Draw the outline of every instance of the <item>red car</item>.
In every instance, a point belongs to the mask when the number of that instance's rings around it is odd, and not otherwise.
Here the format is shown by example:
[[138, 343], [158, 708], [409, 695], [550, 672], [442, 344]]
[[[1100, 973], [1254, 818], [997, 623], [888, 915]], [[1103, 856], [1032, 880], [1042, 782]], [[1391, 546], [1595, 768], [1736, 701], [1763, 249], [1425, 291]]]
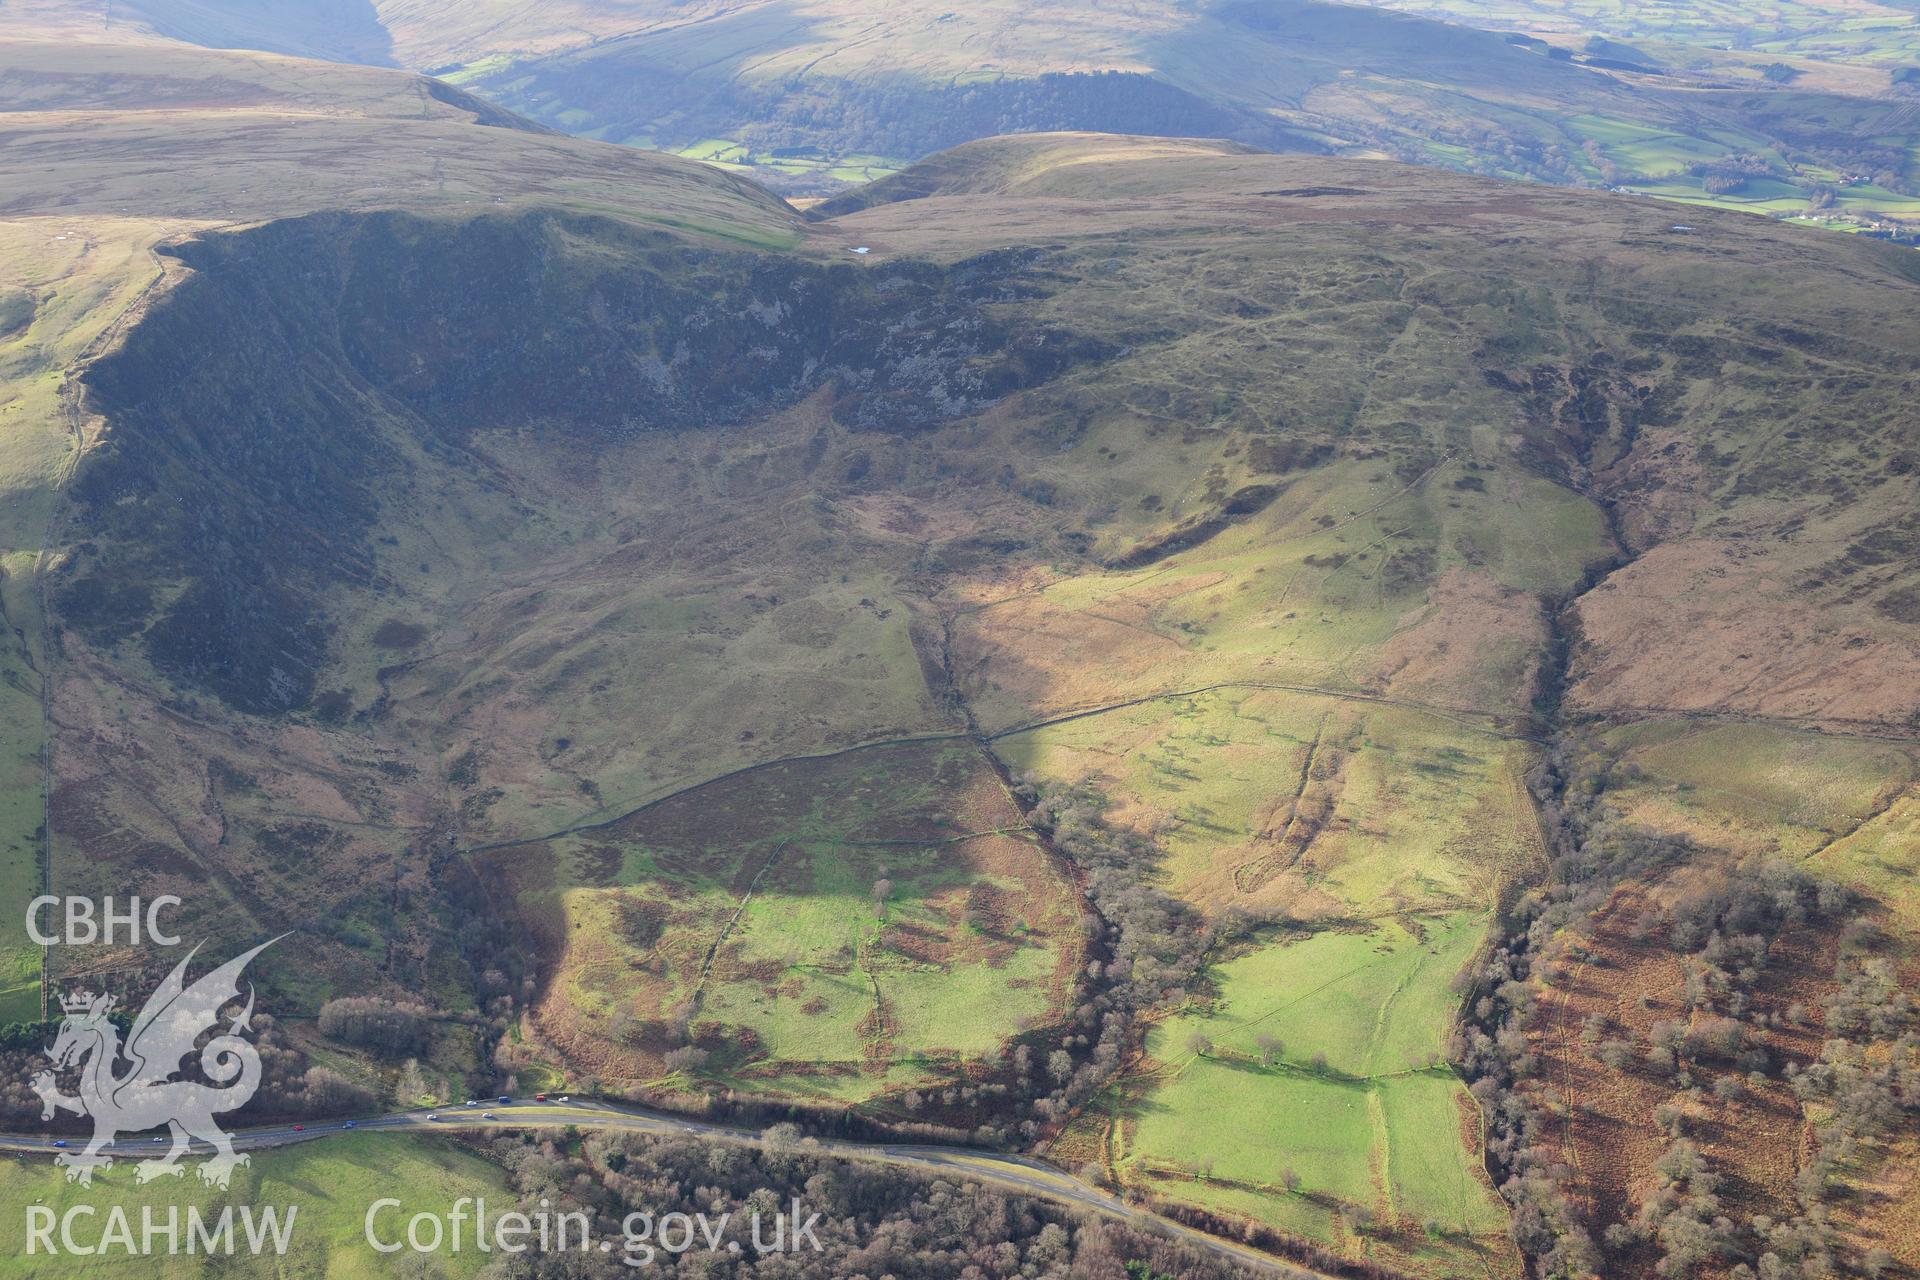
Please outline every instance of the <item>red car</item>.
[[535, 1101], [539, 1102], [543, 1102], [547, 1101], [547, 1095], [544, 1093], [537, 1093], [535, 1096]]
[[294, 1132], [304, 1132], [304, 1124], [296, 1124], [292, 1127]]

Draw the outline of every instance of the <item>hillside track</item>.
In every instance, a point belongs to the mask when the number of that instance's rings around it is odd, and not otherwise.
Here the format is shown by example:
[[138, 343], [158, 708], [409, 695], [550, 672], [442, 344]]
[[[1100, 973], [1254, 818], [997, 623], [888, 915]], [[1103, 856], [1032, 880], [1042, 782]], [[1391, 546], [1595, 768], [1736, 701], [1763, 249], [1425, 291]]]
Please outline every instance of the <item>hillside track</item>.
[[1120, 701], [1084, 708], [982, 734], [957, 730], [903, 735], [865, 741], [843, 748], [778, 757], [742, 766], [659, 795], [610, 817], [599, 817], [544, 833], [505, 838], [465, 847], [463, 853], [478, 854], [608, 829], [667, 802], [717, 784], [789, 764], [820, 761], [896, 746], [968, 741], [989, 744], [1024, 733], [1156, 702], [1233, 690], [1273, 691], [1398, 707], [1449, 720], [1472, 732], [1512, 741], [1540, 741], [1531, 735], [1473, 723], [1460, 717], [1475, 716], [1497, 719], [1492, 713], [1428, 703], [1358, 690], [1262, 681], [1225, 681], [1191, 688], [1156, 692]]

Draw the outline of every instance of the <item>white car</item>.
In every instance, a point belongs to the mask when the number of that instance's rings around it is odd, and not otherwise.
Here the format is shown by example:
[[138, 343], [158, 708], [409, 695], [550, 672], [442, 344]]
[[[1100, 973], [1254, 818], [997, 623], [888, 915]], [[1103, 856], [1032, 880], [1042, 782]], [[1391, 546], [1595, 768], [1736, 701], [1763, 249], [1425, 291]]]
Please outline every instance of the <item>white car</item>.
[[430, 1113], [425, 1117], [429, 1121], [436, 1121], [440, 1118], [437, 1113]]

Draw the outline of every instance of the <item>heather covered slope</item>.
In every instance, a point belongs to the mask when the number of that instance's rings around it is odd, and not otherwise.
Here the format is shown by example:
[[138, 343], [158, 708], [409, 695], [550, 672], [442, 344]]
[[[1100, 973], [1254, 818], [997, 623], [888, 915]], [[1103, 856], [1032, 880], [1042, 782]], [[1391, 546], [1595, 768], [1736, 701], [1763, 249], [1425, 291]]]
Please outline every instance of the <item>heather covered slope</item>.
[[[1415, 1272], [1515, 1270], [1472, 1099], [1446, 1061], [1460, 1007], [1507, 912], [1552, 874], [1536, 801], [1540, 764], [1573, 726], [1719, 722], [1839, 744], [1910, 741], [1917, 625], [1902, 613], [1916, 427], [1905, 392], [1920, 346], [1911, 260], [1892, 249], [1710, 214], [1685, 234], [1649, 203], [1195, 142], [1057, 134], [974, 143], [805, 222], [718, 174], [586, 144], [478, 128], [475, 137], [660, 167], [612, 217], [562, 183], [536, 201], [331, 212], [203, 234], [170, 251], [170, 287], [80, 375], [92, 422], [45, 583], [60, 633], [51, 701], [54, 876], [67, 887], [218, 885], [193, 924], [246, 936], [308, 922], [271, 978], [283, 1008], [374, 992], [458, 1015], [435, 1062], [610, 1089], [776, 1096], [1045, 1150], [1112, 1180]], [[1789, 839], [1762, 815], [1748, 852], [1806, 853], [1876, 896], [1912, 849]], [[1904, 803], [1909, 776], [1836, 746], [1833, 827]], [[1773, 596], [1763, 651], [1699, 644], [1746, 628], [1752, 590], [1705, 594], [1674, 564], [1724, 566]], [[1300, 1129], [1302, 1115], [1338, 1119], [1331, 1142]], [[1227, 1096], [1240, 1123], [1207, 1129]]]
[[[0, 92], [9, 160], [0, 207], [0, 390], [8, 427], [0, 446], [1, 603], [8, 623], [4, 728], [9, 764], [0, 792], [4, 882], [24, 900], [43, 877], [46, 729], [51, 722], [42, 589], [66, 545], [56, 494], [106, 427], [81, 396], [80, 371], [119, 341], [183, 273], [155, 247], [186, 234], [329, 208], [503, 209], [533, 198], [730, 240], [781, 244], [796, 235], [793, 213], [764, 192], [702, 166], [554, 137], [491, 106], [413, 75], [151, 44], [132, 48], [52, 39], [0, 43]], [[38, 1015], [41, 963], [16, 917], [7, 924], [4, 1017]], [[111, 595], [88, 602], [84, 592], [69, 602], [79, 620], [112, 610]]]

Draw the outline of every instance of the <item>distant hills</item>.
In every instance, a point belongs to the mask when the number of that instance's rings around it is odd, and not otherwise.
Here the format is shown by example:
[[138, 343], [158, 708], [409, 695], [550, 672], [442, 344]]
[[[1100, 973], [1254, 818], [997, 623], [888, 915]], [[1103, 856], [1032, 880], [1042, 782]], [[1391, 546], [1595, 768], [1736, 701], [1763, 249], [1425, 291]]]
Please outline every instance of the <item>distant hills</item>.
[[745, 171], [787, 194], [824, 195], [974, 138], [1029, 131], [1072, 130], [1227, 138], [1270, 150], [1375, 156], [1554, 184], [1597, 185], [1855, 227], [1920, 222], [1920, 95], [1919, 17], [1893, 7], [1864, 25], [1815, 1], [1787, 7], [1758, 40], [1729, 41], [1738, 16], [1709, 0], [1658, 21], [1626, 7], [1597, 32], [1557, 0], [1407, 0], [1375, 5], [1296, 0], [1143, 0], [1142, 4], [1068, 3], [823, 0], [525, 5], [343, 0], [320, 5], [163, 0], [106, 6], [95, 0], [38, 0], [15, 19], [105, 39], [155, 37], [423, 70], [564, 132], [673, 152]]

